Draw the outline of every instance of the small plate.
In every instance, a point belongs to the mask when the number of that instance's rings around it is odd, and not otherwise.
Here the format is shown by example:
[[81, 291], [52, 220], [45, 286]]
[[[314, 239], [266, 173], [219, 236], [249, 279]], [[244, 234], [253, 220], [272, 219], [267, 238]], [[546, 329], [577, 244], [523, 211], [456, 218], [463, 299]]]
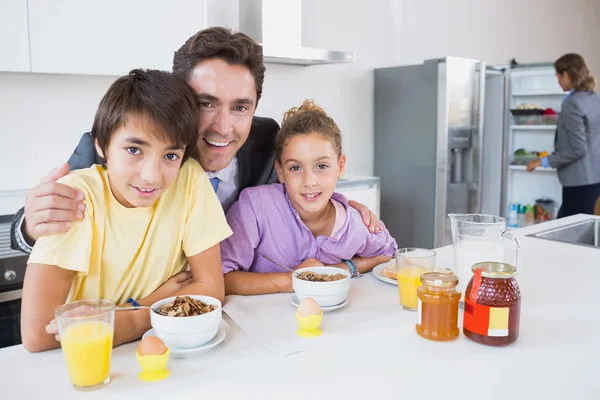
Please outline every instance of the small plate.
[[[174, 358], [187, 358], [192, 357], [208, 352], [219, 344], [224, 340], [226, 336], [226, 332], [224, 328], [223, 324], [221, 324], [214, 338], [208, 342], [198, 347], [189, 349], [185, 349], [169, 348], [170, 355]], [[157, 336], [153, 328], [145, 333], [142, 338], [143, 339], [149, 336]]]
[[[341, 308], [345, 306], [348, 302], [348, 298], [346, 298], [343, 302], [337, 305], [333, 306], [329, 306], [321, 307], [322, 311], [324, 312], [328, 312], [336, 310]], [[299, 303], [298, 296], [294, 293], [290, 299], [290, 303], [296, 307], [298, 307]]]
[[[386, 267], [391, 264], [395, 262], [395, 259], [390, 261], [377, 265], [372, 271], [373, 276], [378, 279], [384, 282], [397, 286], [398, 284], [397, 280], [396, 280], [383, 276], [383, 272]], [[451, 270], [447, 268], [440, 267], [439, 265], [435, 265], [434, 270], [436, 272], [451, 272]]]
[[396, 285], [398, 285], [397, 280], [396, 280], [383, 276], [383, 270], [389, 265], [395, 262], [395, 260], [393, 260], [377, 265], [372, 271], [373, 276], [378, 279], [384, 282], [398, 286]]

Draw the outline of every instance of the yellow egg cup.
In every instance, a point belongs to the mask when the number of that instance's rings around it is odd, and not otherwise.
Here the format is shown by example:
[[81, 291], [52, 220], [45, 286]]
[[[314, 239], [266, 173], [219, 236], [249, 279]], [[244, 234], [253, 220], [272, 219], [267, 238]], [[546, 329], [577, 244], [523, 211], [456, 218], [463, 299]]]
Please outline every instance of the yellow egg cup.
[[296, 332], [299, 336], [307, 338], [321, 336], [322, 332], [319, 328], [322, 321], [323, 312], [322, 309], [319, 315], [313, 315], [303, 316], [297, 313], [296, 314], [296, 318], [299, 325], [300, 329]]
[[150, 355], [142, 356], [136, 351], [136, 355], [139, 363], [143, 371], [138, 376], [140, 380], [147, 382], [154, 382], [162, 380], [166, 378], [170, 375], [170, 371], [166, 368], [170, 353], [168, 346], [164, 354], [160, 355]]

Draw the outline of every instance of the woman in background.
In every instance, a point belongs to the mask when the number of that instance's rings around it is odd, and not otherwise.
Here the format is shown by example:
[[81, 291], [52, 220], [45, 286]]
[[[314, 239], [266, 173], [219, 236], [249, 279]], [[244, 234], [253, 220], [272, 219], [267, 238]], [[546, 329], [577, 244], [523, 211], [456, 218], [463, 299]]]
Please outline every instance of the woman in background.
[[600, 195], [600, 99], [594, 91], [595, 87], [595, 80], [582, 56], [571, 53], [559, 58], [554, 65], [559, 84], [563, 90], [569, 92], [562, 105], [562, 110], [558, 120], [555, 141], [555, 151], [547, 157], [530, 161], [527, 167], [528, 172], [540, 166], [556, 168], [562, 188], [562, 204], [557, 218], [564, 217], [580, 213], [593, 214], [595, 204]]

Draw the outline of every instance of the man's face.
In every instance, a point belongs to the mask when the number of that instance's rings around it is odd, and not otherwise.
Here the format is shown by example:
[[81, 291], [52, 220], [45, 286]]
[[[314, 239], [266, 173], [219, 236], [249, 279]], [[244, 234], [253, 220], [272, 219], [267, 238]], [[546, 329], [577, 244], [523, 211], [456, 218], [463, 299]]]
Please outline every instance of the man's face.
[[[107, 154], [102, 156], [107, 159], [107, 170], [111, 189], [116, 199], [125, 207], [150, 207], [176, 178], [180, 168], [185, 149], [159, 139], [154, 135], [149, 133], [154, 129], [145, 120], [131, 119], [114, 132], [107, 147]], [[98, 152], [102, 154], [101, 150], [96, 142]]]
[[226, 168], [231, 162], [248, 137], [252, 122], [252, 118], [256, 108], [257, 96], [254, 78], [247, 67], [240, 65], [230, 65], [219, 59], [211, 59], [198, 64], [193, 70], [188, 82], [198, 95], [200, 114], [200, 128], [198, 146], [201, 166], [208, 171], [217, 171]]

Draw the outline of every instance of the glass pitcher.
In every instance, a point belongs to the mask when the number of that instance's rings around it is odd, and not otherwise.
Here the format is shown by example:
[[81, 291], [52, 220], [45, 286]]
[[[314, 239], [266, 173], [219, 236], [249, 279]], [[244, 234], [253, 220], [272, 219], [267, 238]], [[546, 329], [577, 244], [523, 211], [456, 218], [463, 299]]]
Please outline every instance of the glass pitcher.
[[[471, 266], [480, 262], [498, 262], [509, 263], [518, 269], [518, 255], [520, 244], [517, 238], [506, 230], [506, 221], [503, 217], [481, 214], [448, 214], [451, 224], [454, 253], [452, 272], [460, 279], [456, 290], [460, 290], [463, 300], [466, 287], [472, 276]], [[507, 240], [512, 244], [505, 246]]]

